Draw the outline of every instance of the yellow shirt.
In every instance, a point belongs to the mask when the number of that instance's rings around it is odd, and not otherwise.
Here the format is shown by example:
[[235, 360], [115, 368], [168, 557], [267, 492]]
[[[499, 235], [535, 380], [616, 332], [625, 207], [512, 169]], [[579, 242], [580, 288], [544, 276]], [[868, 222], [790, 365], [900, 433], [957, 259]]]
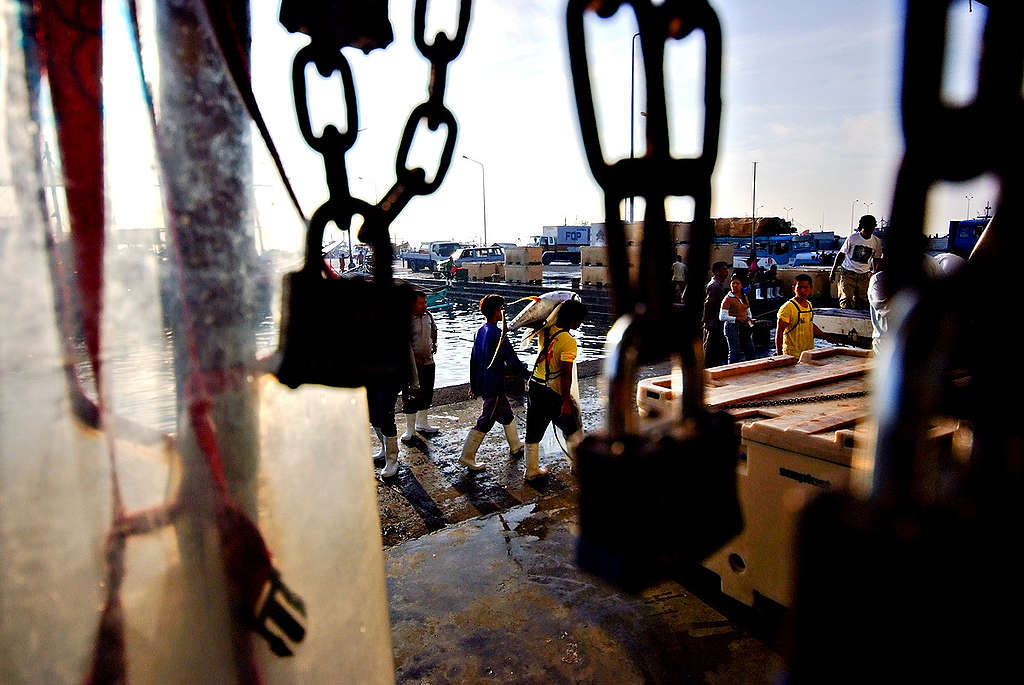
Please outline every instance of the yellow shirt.
[[[577, 342], [567, 330], [553, 326], [549, 329], [542, 330], [538, 337], [540, 348], [542, 352], [547, 348], [546, 359], [544, 355], [539, 355], [534, 368], [533, 379], [537, 382], [545, 385], [556, 393], [561, 394], [561, 362], [574, 362], [577, 355]], [[549, 330], [552, 344], [548, 345]]]
[[777, 317], [784, 325], [784, 333], [782, 350], [783, 354], [799, 357], [803, 351], [813, 349], [814, 344], [812, 303], [808, 300], [806, 309], [801, 308], [795, 299], [791, 299], [780, 307]]

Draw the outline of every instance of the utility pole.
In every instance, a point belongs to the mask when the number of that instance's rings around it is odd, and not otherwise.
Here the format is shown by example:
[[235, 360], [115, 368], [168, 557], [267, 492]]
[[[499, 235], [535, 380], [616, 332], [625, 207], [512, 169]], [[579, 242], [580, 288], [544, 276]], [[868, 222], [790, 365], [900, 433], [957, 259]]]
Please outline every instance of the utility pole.
[[482, 198], [483, 226], [483, 246], [487, 246], [487, 224], [485, 178], [485, 168], [482, 162], [471, 158], [465, 155], [462, 155], [463, 158], [480, 166], [481, 170]]

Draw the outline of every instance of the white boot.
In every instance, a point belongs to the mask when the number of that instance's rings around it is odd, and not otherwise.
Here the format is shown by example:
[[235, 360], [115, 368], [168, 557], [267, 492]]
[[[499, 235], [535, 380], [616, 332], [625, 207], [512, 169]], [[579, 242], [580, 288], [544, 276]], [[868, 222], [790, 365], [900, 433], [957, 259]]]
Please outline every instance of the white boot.
[[547, 475], [547, 469], [539, 466], [539, 443], [527, 443], [525, 446], [526, 462], [525, 480], [532, 480]]
[[473, 428], [466, 437], [460, 462], [462, 464], [473, 471], [478, 471], [482, 470], [486, 467], [475, 460], [476, 453], [484, 438], [485, 434]]
[[382, 433], [378, 428], [373, 428], [380, 443], [380, 447], [378, 451], [371, 456], [374, 461], [378, 461], [385, 458], [385, 439]]
[[434, 426], [431, 426], [428, 422], [427, 410], [423, 410], [416, 413], [415, 428], [416, 430], [424, 434], [436, 434], [440, 432], [440, 429]]
[[576, 452], [577, 447], [584, 437], [584, 431], [580, 430], [570, 435], [566, 439], [567, 455], [570, 462], [570, 472], [575, 472], [577, 467]]
[[401, 437], [402, 442], [407, 444], [416, 439], [422, 439], [416, 431], [416, 414], [405, 414], [407, 426], [405, 433]]
[[398, 441], [396, 436], [385, 438], [386, 450], [386, 458], [385, 465], [380, 474], [382, 478], [389, 478], [395, 476], [398, 470], [398, 453], [399, 455]]
[[524, 446], [518, 437], [516, 426], [514, 421], [509, 424], [503, 426], [504, 432], [509, 445], [511, 458], [519, 458], [523, 456]]

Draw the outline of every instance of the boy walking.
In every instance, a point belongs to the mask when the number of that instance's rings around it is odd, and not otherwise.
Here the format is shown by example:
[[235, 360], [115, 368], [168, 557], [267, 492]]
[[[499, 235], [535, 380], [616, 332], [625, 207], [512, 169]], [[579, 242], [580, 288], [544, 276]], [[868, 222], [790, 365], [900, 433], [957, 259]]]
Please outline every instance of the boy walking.
[[540, 349], [529, 384], [526, 441], [526, 451], [527, 459], [525, 479], [530, 480], [547, 475], [547, 469], [539, 466], [539, 444], [551, 421], [564, 432], [570, 451], [582, 435], [582, 427], [578, 408], [572, 398], [573, 365], [577, 355], [577, 344], [570, 331], [579, 327], [584, 320], [587, 310], [582, 301], [570, 299], [560, 305], [555, 324], [541, 331], [538, 338]]
[[499, 295], [490, 293], [481, 300], [479, 307], [487, 322], [476, 332], [470, 363], [470, 383], [472, 396], [484, 399], [481, 413], [475, 425], [466, 437], [460, 463], [476, 472], [486, 467], [476, 461], [476, 454], [486, 434], [496, 422], [502, 424], [512, 458], [522, 457], [524, 447], [517, 434], [515, 418], [505, 393], [505, 376], [508, 371], [520, 372], [524, 377], [528, 372], [526, 365], [519, 359], [507, 337], [497, 325], [503, 314], [504, 299]]
[[813, 307], [808, 297], [812, 289], [812, 278], [806, 274], [798, 274], [794, 283], [794, 296], [780, 307], [777, 315], [778, 321], [775, 339], [776, 355], [791, 355], [799, 358], [803, 351], [813, 349], [815, 336], [836, 343], [835, 337], [820, 330], [813, 322]]

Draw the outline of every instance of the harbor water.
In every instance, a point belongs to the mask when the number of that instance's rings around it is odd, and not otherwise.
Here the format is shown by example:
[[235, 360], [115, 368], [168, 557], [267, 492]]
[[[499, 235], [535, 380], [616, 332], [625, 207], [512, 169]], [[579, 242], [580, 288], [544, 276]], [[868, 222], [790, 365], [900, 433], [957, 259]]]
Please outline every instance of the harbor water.
[[[165, 330], [161, 336], [133, 336], [128, 339], [111, 335], [107, 340], [104, 356], [110, 381], [117, 390], [113, 395], [115, 413], [135, 417], [140, 423], [164, 432], [175, 432], [177, 417], [175, 393], [172, 332]], [[482, 315], [471, 306], [455, 303], [450, 310], [432, 313], [438, 329], [438, 344], [435, 356], [436, 372], [435, 387], [440, 388], [467, 383], [469, 379], [469, 361], [475, 333], [484, 322]], [[580, 362], [603, 357], [606, 327], [585, 322], [574, 334], [578, 341]], [[278, 347], [279, 325], [273, 316], [268, 316], [258, 325], [255, 333], [257, 357], [271, 355]], [[537, 353], [536, 341], [531, 341], [527, 349], [520, 349], [520, 341], [529, 331], [523, 330], [508, 333], [518, 355], [531, 368]], [[85, 361], [78, 363], [78, 371], [86, 388], [93, 388], [91, 365]], [[519, 310], [519, 306], [509, 307], [509, 318]], [[80, 359], [86, 356], [82, 348]]]

